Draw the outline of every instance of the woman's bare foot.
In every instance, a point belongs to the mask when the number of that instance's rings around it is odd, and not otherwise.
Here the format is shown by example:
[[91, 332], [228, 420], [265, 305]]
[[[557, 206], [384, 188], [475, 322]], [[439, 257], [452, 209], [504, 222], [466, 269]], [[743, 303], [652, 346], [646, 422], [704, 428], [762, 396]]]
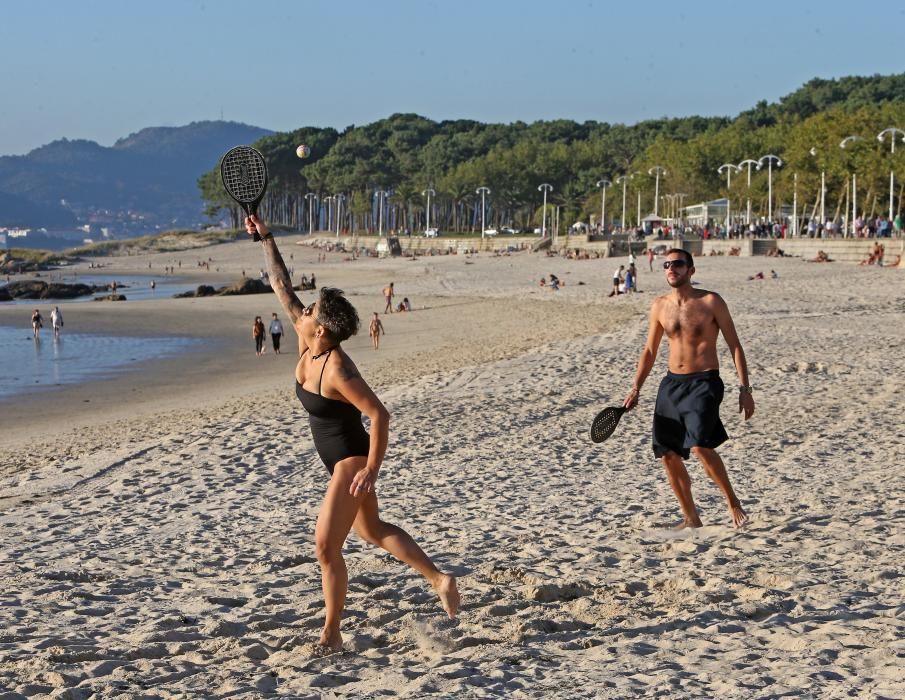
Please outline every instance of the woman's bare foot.
[[445, 574], [441, 574], [437, 581], [433, 583], [433, 587], [440, 599], [442, 606], [452, 620], [455, 618], [460, 604], [460, 598], [455, 577]]
[[694, 520], [684, 519], [677, 524], [677, 525], [672, 528], [675, 530], [680, 530], [688, 528], [701, 528], [703, 525], [702, 521], [698, 518]]
[[319, 641], [319, 645], [334, 650], [341, 650], [343, 642], [342, 636], [338, 629], [336, 630], [328, 630], [326, 627], [323, 631]]
[[730, 513], [735, 527], [740, 528], [744, 526], [749, 520], [748, 516], [739, 504], [729, 506]]

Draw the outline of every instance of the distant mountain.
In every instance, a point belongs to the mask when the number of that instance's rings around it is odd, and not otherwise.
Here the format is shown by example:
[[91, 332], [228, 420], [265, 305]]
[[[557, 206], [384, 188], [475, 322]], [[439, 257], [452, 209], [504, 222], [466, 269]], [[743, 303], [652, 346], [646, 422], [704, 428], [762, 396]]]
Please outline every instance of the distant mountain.
[[0, 226], [54, 227], [82, 223], [95, 223], [129, 235], [165, 228], [192, 225], [204, 220], [203, 205], [198, 193], [197, 180], [229, 148], [238, 144], [253, 143], [272, 131], [235, 122], [207, 121], [180, 127], [157, 127], [147, 128], [119, 140], [110, 148], [91, 141], [62, 139], [38, 148], [23, 156], [0, 156]]

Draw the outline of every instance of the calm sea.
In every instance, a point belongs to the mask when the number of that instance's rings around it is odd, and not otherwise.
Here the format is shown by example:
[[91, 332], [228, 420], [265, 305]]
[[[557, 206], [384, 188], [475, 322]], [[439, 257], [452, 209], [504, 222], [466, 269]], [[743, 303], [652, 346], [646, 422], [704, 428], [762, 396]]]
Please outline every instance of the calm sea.
[[0, 326], [0, 401], [22, 393], [44, 390], [57, 386], [109, 377], [130, 371], [136, 362], [169, 357], [189, 351], [201, 344], [201, 339], [182, 337], [139, 337], [102, 335], [64, 332], [60, 339], [54, 339], [48, 318], [38, 340], [33, 337], [30, 326], [25, 323], [19, 327]]

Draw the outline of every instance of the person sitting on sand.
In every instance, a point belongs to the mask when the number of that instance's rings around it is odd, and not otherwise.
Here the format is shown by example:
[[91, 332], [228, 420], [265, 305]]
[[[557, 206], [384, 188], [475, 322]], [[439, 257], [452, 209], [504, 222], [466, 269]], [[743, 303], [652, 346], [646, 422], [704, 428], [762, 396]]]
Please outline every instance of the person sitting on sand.
[[[308, 413], [315, 448], [331, 476], [315, 528], [315, 549], [322, 573], [322, 584], [325, 601], [325, 621], [319, 644], [332, 649], [342, 648], [340, 621], [348, 586], [348, 573], [342, 554], [343, 544], [352, 528], [364, 540], [385, 550], [424, 576], [432, 585], [449, 617], [454, 618], [460, 604], [455, 577], [440, 571], [409, 534], [398, 527], [380, 519], [375, 486], [388, 444], [389, 414], [340, 344], [358, 331], [360, 317], [340, 289], [321, 288], [317, 301], [305, 307], [293, 292], [292, 283], [273, 236], [264, 222], [254, 216], [245, 219], [247, 233], [260, 236], [271, 275], [272, 287], [296, 331], [299, 341], [299, 360], [295, 369], [296, 395]], [[361, 421], [362, 412], [370, 418], [371, 434], [366, 433]]]

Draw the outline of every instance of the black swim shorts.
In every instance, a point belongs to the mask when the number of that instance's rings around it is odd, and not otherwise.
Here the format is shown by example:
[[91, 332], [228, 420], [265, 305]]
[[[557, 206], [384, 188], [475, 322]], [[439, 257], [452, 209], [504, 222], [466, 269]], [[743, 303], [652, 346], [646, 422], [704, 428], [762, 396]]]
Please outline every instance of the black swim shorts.
[[676, 374], [669, 371], [661, 382], [656, 401], [653, 422], [653, 449], [656, 456], [661, 457], [670, 451], [688, 459], [691, 447], [716, 448], [729, 438], [719, 416], [719, 406], [724, 396], [724, 386], [717, 369], [689, 374]]

